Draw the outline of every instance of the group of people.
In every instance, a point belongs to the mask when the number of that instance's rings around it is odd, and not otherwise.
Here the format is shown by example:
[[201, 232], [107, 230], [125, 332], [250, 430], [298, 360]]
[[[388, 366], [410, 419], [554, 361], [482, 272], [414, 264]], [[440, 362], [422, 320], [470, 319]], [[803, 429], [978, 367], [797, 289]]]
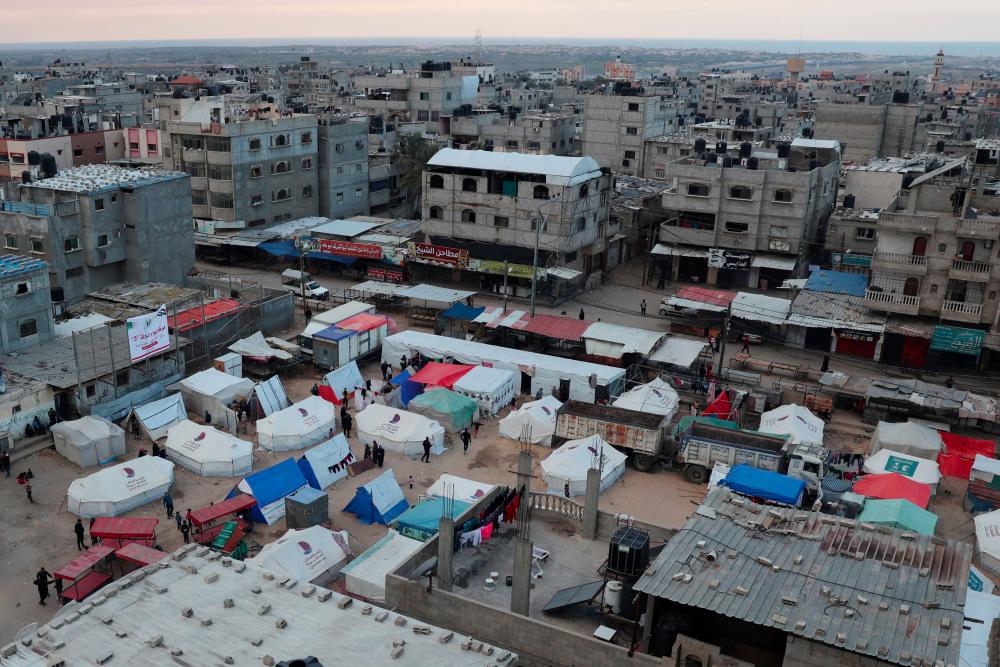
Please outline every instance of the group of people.
[[371, 459], [377, 467], [382, 468], [384, 464], [385, 450], [374, 439], [371, 445], [365, 443], [364, 455], [364, 459]]

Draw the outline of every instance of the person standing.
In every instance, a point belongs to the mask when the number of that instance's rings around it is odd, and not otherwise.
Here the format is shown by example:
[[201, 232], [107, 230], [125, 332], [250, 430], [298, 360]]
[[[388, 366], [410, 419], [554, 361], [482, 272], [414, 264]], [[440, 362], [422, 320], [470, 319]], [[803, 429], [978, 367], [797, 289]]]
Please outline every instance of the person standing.
[[465, 427], [461, 433], [460, 437], [463, 444], [463, 454], [466, 456], [471, 442], [472, 437], [469, 431], [468, 427]]
[[49, 586], [52, 580], [51, 576], [43, 566], [37, 573], [33, 583], [36, 585], [39, 597], [39, 604], [44, 606], [46, 604], [45, 600], [49, 597]]
[[822, 363], [821, 367], [821, 371], [825, 373], [829, 371], [830, 355], [825, 353]]
[[372, 458], [372, 449], [370, 445], [369, 444], [365, 444], [364, 450], [363, 459], [368, 459]]
[[748, 334], [744, 334], [742, 338], [742, 352], [750, 356], [750, 351], [749, 347], [750, 339]]
[[181, 525], [181, 530], [184, 544], [188, 544], [190, 541], [190, 532], [191, 528], [189, 523], [185, 520]]
[[181, 532], [183, 519], [181, 514], [179, 511], [174, 514], [174, 517], [176, 521], [177, 530]]
[[85, 534], [85, 529], [82, 523], [82, 519], [78, 518], [74, 526], [74, 532], [75, 532], [78, 550], [80, 551], [84, 550], [85, 544], [84, 538]]
[[162, 499], [162, 503], [166, 511], [168, 519], [172, 518], [174, 511], [174, 504], [171, 496], [168, 492], [164, 494]]
[[640, 305], [641, 313], [642, 317], [646, 315], [647, 305], [646, 300], [643, 298]]
[[0, 468], [4, 473], [6, 478], [10, 478], [10, 474], [11, 464], [10, 457], [8, 452], [4, 451], [2, 455], [0, 455]]
[[579, 320], [581, 320], [581, 321], [585, 319], [585, 316], [584, 309], [581, 307], [579, 314]]
[[429, 437], [425, 437], [422, 444], [423, 448], [423, 455], [420, 460], [425, 463], [429, 463], [430, 454], [431, 450], [431, 442]]
[[351, 429], [353, 423], [353, 419], [351, 418], [350, 414], [345, 411], [342, 416], [342, 427], [345, 437], [349, 438]]
[[29, 479], [26, 478], [24, 483], [26, 495], [29, 503], [35, 504], [32, 496], [32, 487]]

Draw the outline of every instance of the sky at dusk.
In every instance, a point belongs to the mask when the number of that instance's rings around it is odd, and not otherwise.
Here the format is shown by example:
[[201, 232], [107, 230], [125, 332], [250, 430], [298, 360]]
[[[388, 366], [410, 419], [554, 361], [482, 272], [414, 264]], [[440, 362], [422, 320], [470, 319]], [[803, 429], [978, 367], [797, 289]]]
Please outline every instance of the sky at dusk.
[[898, 41], [996, 41], [1000, 24], [1000, 0], [963, 0], [947, 5], [927, 0], [841, 0], [826, 2], [793, 2], [784, 0], [494, 0], [206, 0], [46, 0], [42, 3], [5, 1], [2, 17], [8, 28], [3, 43], [187, 39], [287, 38], [291, 41], [345, 37], [452, 37], [470, 41], [478, 27], [489, 40], [536, 37], [772, 39]]

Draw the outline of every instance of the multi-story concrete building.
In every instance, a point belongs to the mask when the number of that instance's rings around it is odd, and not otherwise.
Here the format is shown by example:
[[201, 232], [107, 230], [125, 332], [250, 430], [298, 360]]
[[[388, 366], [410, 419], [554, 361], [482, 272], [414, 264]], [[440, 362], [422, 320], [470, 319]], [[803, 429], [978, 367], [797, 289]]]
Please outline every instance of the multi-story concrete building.
[[354, 119], [341, 115], [324, 115], [319, 117], [317, 131], [320, 145], [318, 150], [319, 168], [318, 181], [319, 215], [333, 219], [341, 219], [369, 213], [369, 123], [366, 117]]
[[636, 69], [634, 64], [622, 62], [621, 57], [617, 56], [614, 61], [606, 61], [604, 64], [604, 74], [605, 78], [615, 81], [634, 81], [636, 77]]
[[9, 254], [0, 256], [0, 353], [9, 354], [46, 342], [53, 337], [53, 326], [52, 305], [46, 263], [36, 258]]
[[783, 279], [801, 274], [819, 248], [824, 225], [836, 202], [840, 165], [840, 151], [836, 142], [800, 138], [773, 151], [754, 150], [748, 143], [738, 159], [727, 156], [728, 147], [722, 144], [668, 165], [666, 179], [672, 186], [663, 196], [663, 206], [671, 215], [658, 232], [660, 244], [653, 253], [670, 257], [673, 278], [723, 286], [744, 287], [776, 286]]
[[422, 64], [418, 72], [389, 71], [355, 77], [354, 87], [360, 93], [352, 99], [357, 109], [380, 114], [394, 121], [427, 122], [429, 130], [444, 134], [449, 134], [448, 122], [455, 109], [463, 104], [475, 104], [480, 77], [474, 74], [462, 75], [452, 71], [452, 62], [428, 62]]
[[864, 164], [877, 157], [900, 157], [909, 153], [924, 150], [925, 146], [924, 134], [918, 128], [921, 121], [921, 106], [909, 104], [843, 104], [825, 102], [817, 105], [814, 114], [813, 136], [817, 138], [836, 140], [843, 146], [844, 159]]
[[584, 155], [591, 156], [602, 166], [625, 175], [638, 175], [643, 173], [644, 142], [649, 139], [676, 132], [677, 117], [672, 104], [661, 95], [643, 95], [641, 89], [620, 87], [617, 94], [585, 96], [583, 143], [582, 150]]
[[0, 203], [0, 227], [3, 231], [5, 252], [46, 261], [50, 280], [57, 301], [75, 302], [90, 292], [117, 282], [152, 282], [181, 283], [194, 263], [194, 241], [191, 208], [190, 178], [184, 173], [135, 170], [107, 165], [91, 165], [71, 169], [53, 177], [26, 184], [7, 183], [7, 199]]
[[564, 266], [589, 273], [605, 268], [609, 225], [610, 199], [612, 180], [609, 170], [601, 168], [593, 158], [531, 155], [442, 149], [428, 162], [423, 178], [423, 231], [430, 235], [520, 249], [534, 248], [537, 221], [544, 216], [539, 244], [546, 266]]
[[500, 152], [515, 152], [539, 155], [543, 154], [566, 155], [572, 154], [575, 149], [576, 119], [574, 115], [562, 113], [531, 113], [511, 119], [495, 111], [484, 113], [474, 113], [467, 116], [454, 116], [451, 122], [451, 135], [456, 144], [471, 144], [477, 142], [485, 149]]

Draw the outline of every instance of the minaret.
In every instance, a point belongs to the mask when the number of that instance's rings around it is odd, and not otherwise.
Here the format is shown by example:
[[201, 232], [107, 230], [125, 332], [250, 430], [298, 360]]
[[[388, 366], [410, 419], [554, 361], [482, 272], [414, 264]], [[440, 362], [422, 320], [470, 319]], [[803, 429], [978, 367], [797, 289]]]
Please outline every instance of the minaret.
[[939, 90], [941, 77], [941, 73], [944, 63], [944, 52], [942, 46], [937, 53], [934, 62], [934, 68], [931, 81], [932, 85], [932, 90], [935, 91]]

